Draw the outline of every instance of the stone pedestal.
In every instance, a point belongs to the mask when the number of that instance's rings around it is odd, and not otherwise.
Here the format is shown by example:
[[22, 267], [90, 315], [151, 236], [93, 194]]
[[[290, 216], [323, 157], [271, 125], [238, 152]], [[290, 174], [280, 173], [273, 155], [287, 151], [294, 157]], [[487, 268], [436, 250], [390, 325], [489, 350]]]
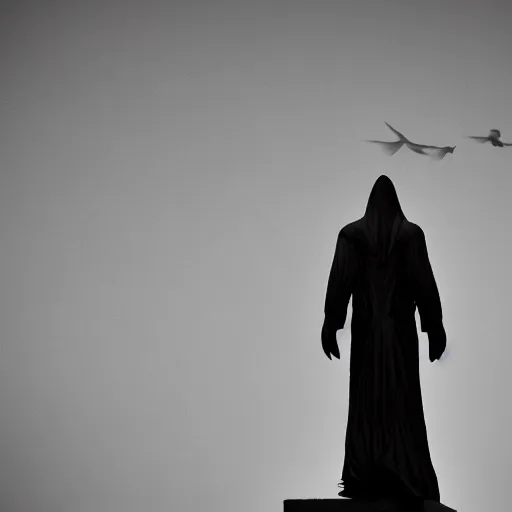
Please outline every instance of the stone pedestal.
[[[403, 506], [398, 506], [389, 502], [382, 501], [378, 502], [364, 501], [338, 498], [336, 499], [289, 499], [284, 501], [284, 512], [380, 512], [404, 511], [408, 508]], [[455, 510], [440, 503], [429, 501], [424, 501], [423, 504], [422, 512], [456, 512]]]

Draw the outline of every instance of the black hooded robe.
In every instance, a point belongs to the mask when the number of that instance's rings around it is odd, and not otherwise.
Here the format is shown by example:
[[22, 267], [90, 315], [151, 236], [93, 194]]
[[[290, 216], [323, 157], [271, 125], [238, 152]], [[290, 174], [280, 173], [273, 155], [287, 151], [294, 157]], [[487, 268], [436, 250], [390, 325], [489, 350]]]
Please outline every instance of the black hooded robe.
[[418, 307], [423, 333], [442, 325], [441, 302], [428, 256], [424, 234], [420, 227], [408, 221], [403, 214], [392, 181], [382, 175], [373, 187], [364, 217], [344, 227], [339, 234], [327, 288], [325, 307], [326, 321], [335, 331], [344, 327], [350, 296], [352, 305], [349, 407], [342, 478], [344, 490], [339, 495], [352, 498], [380, 497], [421, 499], [440, 501], [437, 477], [431, 461], [424, 417], [420, 384], [418, 342], [415, 312]]

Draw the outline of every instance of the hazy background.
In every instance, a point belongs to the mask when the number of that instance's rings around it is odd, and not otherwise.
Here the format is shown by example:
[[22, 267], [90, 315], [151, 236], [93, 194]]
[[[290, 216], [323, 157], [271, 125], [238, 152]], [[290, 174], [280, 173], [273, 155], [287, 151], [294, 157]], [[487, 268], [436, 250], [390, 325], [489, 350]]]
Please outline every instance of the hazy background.
[[[505, 509], [510, 499], [512, 448], [510, 402], [510, 296], [512, 151], [463, 139], [498, 127], [506, 140], [512, 140], [511, 6], [508, 2], [314, 1], [15, 1], [1, 4], [0, 282], [0, 509], [7, 512], [279, 512], [285, 498], [336, 497], [343, 459], [348, 389], [349, 332], [339, 332], [342, 361], [328, 362], [319, 345], [325, 288], [339, 228], [362, 215], [373, 181], [384, 172], [394, 181], [406, 216], [423, 227], [444, 306], [450, 352], [442, 364], [428, 364], [427, 339], [421, 334], [421, 373], [431, 452], [444, 503], [465, 512]], [[395, 140], [384, 119], [419, 143], [457, 146], [455, 154], [438, 163], [403, 149], [391, 159], [362, 139]]]

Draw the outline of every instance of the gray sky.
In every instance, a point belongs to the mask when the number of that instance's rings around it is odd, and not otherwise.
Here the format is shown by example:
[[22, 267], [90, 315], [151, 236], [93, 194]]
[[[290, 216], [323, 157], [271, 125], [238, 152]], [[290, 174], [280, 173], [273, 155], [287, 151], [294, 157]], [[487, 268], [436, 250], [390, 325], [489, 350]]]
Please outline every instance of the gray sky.
[[[501, 508], [509, 500], [512, 420], [505, 389], [511, 386], [509, 331], [512, 245], [509, 241], [512, 148], [498, 149], [463, 138], [497, 128], [512, 142], [511, 6], [508, 2], [314, 1], [112, 2], [5, 2], [1, 23], [0, 254], [0, 411], [0, 484], [4, 510], [63, 512], [197, 512], [278, 512], [285, 498], [335, 497], [342, 464], [348, 393], [349, 332], [338, 333], [342, 361], [329, 362], [322, 353], [320, 339], [325, 288], [339, 228], [362, 215], [373, 181], [384, 172], [394, 181], [406, 216], [423, 227], [444, 307], [450, 354], [438, 365], [428, 363], [427, 339], [420, 335], [423, 394], [432, 458], [439, 478], [442, 502], [465, 512]], [[391, 159], [362, 139], [394, 140], [385, 120], [419, 143], [457, 146], [454, 154], [437, 163], [403, 149]]]

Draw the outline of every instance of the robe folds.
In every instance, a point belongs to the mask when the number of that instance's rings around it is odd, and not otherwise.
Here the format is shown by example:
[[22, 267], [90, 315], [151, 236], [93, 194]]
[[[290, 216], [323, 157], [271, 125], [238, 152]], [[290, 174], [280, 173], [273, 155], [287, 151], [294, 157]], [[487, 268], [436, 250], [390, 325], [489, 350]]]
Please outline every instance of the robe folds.
[[[418, 337], [415, 314], [418, 308], [422, 331], [427, 333], [442, 325], [442, 309], [437, 286], [429, 260], [424, 232], [419, 226], [407, 220], [401, 211], [396, 196], [394, 209], [379, 203], [371, 196], [365, 217], [344, 227], [339, 234], [328, 282], [325, 304], [325, 321], [333, 330], [344, 329], [350, 297], [352, 301], [349, 407], [345, 443], [345, 456], [342, 474], [343, 496], [353, 498], [366, 497], [417, 498], [440, 501], [437, 477], [431, 461], [423, 409], [419, 371]], [[372, 216], [372, 210], [379, 212], [383, 215]]]

